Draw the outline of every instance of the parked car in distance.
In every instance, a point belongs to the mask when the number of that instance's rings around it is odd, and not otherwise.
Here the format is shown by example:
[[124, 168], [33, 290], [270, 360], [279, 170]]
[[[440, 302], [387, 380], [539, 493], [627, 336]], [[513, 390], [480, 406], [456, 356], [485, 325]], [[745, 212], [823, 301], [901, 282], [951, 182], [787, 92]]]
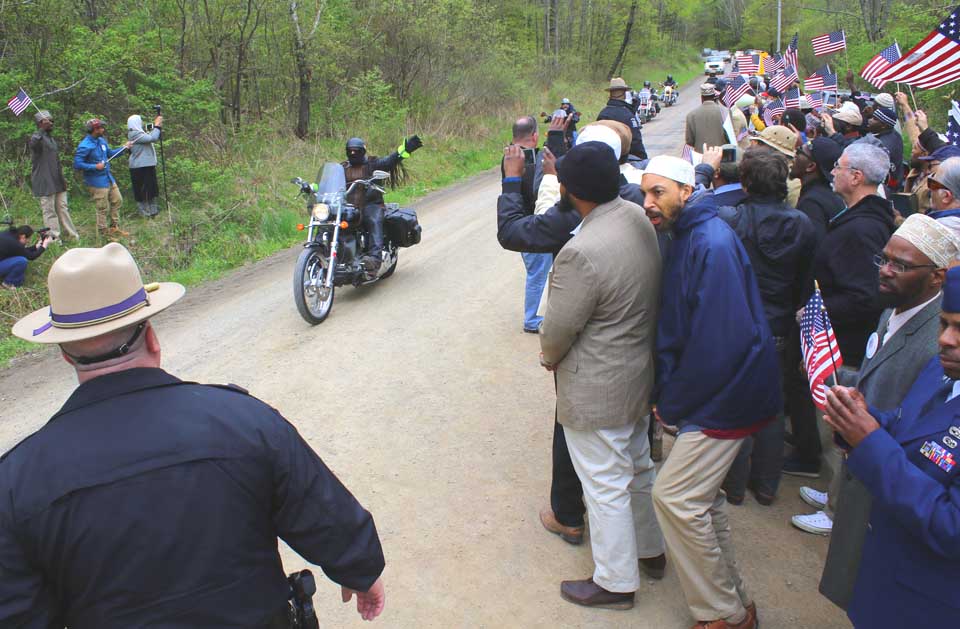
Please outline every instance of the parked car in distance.
[[714, 51], [716, 56], [721, 56], [724, 62], [730, 62], [732, 58], [731, 54], [729, 50], [721, 50], [719, 51]]

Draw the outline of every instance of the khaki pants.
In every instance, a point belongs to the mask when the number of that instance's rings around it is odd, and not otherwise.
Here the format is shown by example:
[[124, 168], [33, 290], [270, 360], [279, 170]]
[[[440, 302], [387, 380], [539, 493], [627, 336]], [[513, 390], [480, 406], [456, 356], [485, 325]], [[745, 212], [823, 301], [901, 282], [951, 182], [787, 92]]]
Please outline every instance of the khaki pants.
[[[122, 196], [117, 186], [114, 182], [109, 188], [100, 188], [88, 187], [89, 193], [96, 207], [96, 221], [98, 232], [105, 232], [108, 227], [113, 228], [119, 226], [119, 209], [122, 204]], [[110, 215], [109, 226], [107, 222], [107, 215], [108, 209]]]
[[699, 621], [726, 620], [732, 623], [742, 622], [746, 615], [745, 606], [752, 601], [746, 592], [736, 564], [724, 498], [719, 489], [742, 444], [742, 439], [723, 440], [711, 438], [698, 431], [680, 434], [659, 473], [653, 489], [654, 505], [670, 558], [676, 572], [692, 615]]
[[583, 431], [563, 429], [573, 465], [581, 482], [590, 525], [590, 541], [595, 567], [593, 581], [608, 591], [624, 593], [637, 591], [640, 583], [638, 558], [653, 558], [664, 553], [664, 542], [653, 507], [651, 494], [656, 474], [651, 458], [647, 433], [649, 415], [637, 422], [622, 427]]
[[40, 196], [39, 199], [45, 227], [49, 228], [51, 233], [56, 239], [61, 236], [61, 229], [69, 236], [76, 240], [80, 239], [69, 212], [67, 195], [66, 191], [50, 195]]

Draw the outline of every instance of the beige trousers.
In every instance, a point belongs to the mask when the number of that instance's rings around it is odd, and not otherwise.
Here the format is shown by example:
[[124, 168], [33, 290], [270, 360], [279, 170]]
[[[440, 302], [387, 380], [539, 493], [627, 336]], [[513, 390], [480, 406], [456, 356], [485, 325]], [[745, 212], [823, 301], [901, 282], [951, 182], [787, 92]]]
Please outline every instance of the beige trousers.
[[745, 590], [735, 559], [724, 497], [720, 487], [742, 444], [742, 439], [723, 440], [710, 438], [698, 431], [679, 434], [655, 482], [653, 493], [654, 506], [665, 539], [670, 560], [675, 569], [692, 615], [699, 621], [726, 620], [732, 623], [742, 622], [746, 615], [745, 606], [752, 601]]
[[63, 232], [75, 240], [79, 240], [79, 235], [73, 223], [69, 212], [67, 191], [50, 195], [40, 196], [39, 199], [45, 227], [49, 228], [51, 233], [55, 238], [59, 238]]
[[[99, 232], [104, 232], [109, 227], [119, 227], [119, 209], [122, 204], [122, 196], [116, 184], [113, 182], [109, 188], [100, 188], [88, 187], [89, 193], [96, 207], [96, 218], [97, 228]], [[107, 220], [107, 214], [109, 210], [109, 226]]]
[[589, 520], [591, 549], [595, 565], [593, 581], [608, 591], [624, 593], [637, 591], [640, 583], [638, 558], [656, 557], [664, 553], [664, 542], [652, 503], [652, 488], [657, 474], [651, 458], [647, 432], [649, 415], [640, 421], [619, 427], [584, 431], [572, 430], [564, 426], [564, 434], [573, 465], [581, 482]]

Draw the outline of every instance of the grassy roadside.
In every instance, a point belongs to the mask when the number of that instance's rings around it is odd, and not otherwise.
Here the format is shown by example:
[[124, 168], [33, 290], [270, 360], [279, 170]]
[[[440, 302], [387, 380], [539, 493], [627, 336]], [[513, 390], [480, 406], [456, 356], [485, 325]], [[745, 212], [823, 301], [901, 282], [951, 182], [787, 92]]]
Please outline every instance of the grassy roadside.
[[[188, 140], [171, 140], [166, 148], [168, 185], [172, 190], [170, 212], [151, 220], [138, 217], [125, 165], [115, 167], [115, 175], [125, 197], [121, 215], [121, 226], [132, 235], [124, 241], [140, 264], [145, 281], [178, 281], [190, 287], [220, 277], [226, 272], [298, 243], [304, 236], [294, 228], [306, 218], [304, 206], [289, 181], [294, 176], [313, 179], [326, 161], [341, 161], [344, 140], [299, 141], [269, 125], [248, 129], [242, 138], [234, 138], [227, 148], [208, 138], [189, 138], [191, 157], [181, 157]], [[607, 101], [603, 82], [558, 80], [531, 96], [528, 102], [503, 107], [501, 111], [471, 119], [466, 132], [455, 133], [419, 128], [397, 131], [396, 124], [382, 124], [362, 131], [372, 154], [384, 155], [395, 149], [402, 136], [417, 131], [423, 138], [426, 146], [406, 161], [407, 181], [387, 195], [388, 201], [411, 204], [415, 199], [498, 165], [502, 146], [509, 141], [509, 126], [519, 114], [554, 110], [562, 97], [570, 98], [586, 120], [592, 120]], [[45, 278], [51, 263], [66, 249], [57, 246], [30, 264], [24, 288], [0, 292], [0, 368], [10, 365], [10, 361], [35, 347], [10, 335], [10, 328], [20, 316], [47, 304]], [[694, 51], [678, 55], [687, 61], [670, 66], [654, 60], [627, 67], [623, 76], [634, 86], [647, 79], [657, 84], [669, 72], [682, 84], [700, 74], [702, 66]], [[68, 173], [71, 213], [83, 238], [81, 246], [96, 246], [94, 212], [80, 180]], [[4, 206], [16, 223], [40, 224], [38, 204], [26, 188], [4, 193]], [[112, 146], [120, 141], [115, 132], [109, 138]]]

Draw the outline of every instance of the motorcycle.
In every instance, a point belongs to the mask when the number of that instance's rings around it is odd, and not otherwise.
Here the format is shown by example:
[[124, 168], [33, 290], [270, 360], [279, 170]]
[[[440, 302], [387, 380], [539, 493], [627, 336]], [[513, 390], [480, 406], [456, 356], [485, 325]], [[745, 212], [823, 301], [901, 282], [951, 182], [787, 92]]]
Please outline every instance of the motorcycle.
[[637, 114], [644, 123], [651, 121], [656, 114], [655, 108], [650, 91], [643, 90], [637, 93], [637, 103], [638, 101]]
[[335, 288], [349, 284], [357, 287], [372, 284], [389, 277], [396, 271], [400, 248], [420, 243], [421, 231], [415, 212], [410, 209], [401, 209], [398, 204], [386, 204], [384, 215], [384, 242], [381, 265], [377, 271], [367, 271], [361, 263], [361, 257], [367, 249], [371, 236], [363, 227], [362, 210], [349, 203], [346, 198], [359, 186], [382, 192], [386, 191], [376, 183], [388, 179], [390, 173], [375, 170], [369, 179], [357, 179], [347, 187], [344, 167], [337, 163], [326, 163], [316, 186], [298, 177], [290, 182], [300, 187], [299, 195], [305, 197], [310, 219], [307, 225], [298, 225], [298, 229], [307, 231], [307, 238], [296, 264], [293, 279], [294, 299], [298, 311], [304, 320], [313, 325], [321, 324], [330, 313], [334, 299]]
[[664, 103], [664, 105], [668, 107], [671, 106], [677, 102], [678, 94], [673, 85], [663, 85], [663, 95], [662, 99]]

